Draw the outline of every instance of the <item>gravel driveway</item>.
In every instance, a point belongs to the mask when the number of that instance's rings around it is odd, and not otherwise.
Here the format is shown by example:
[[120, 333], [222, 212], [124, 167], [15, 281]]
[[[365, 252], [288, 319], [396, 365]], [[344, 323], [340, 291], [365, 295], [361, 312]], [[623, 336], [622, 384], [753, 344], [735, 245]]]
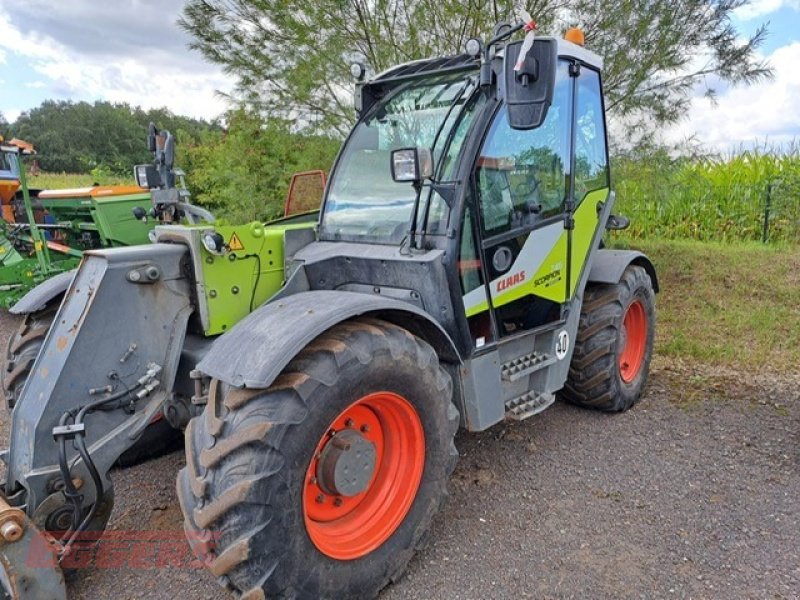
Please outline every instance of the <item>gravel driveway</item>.
[[[591, 598], [800, 598], [800, 374], [753, 377], [736, 372], [656, 362], [647, 395], [633, 411], [612, 417], [560, 404], [526, 422], [502, 425], [482, 434], [460, 434], [456, 442], [462, 456], [451, 484], [451, 497], [434, 524], [427, 545], [412, 562], [404, 578], [384, 591], [380, 599]], [[145, 464], [112, 473], [117, 501], [110, 525], [112, 530], [166, 530], [180, 536], [182, 520], [174, 492], [174, 478], [183, 461], [182, 451]], [[206, 571], [189, 568], [86, 568], [69, 585], [71, 598], [230, 598]], [[0, 314], [0, 344], [4, 345], [17, 320]], [[2, 414], [2, 442], [7, 439], [8, 419]]]

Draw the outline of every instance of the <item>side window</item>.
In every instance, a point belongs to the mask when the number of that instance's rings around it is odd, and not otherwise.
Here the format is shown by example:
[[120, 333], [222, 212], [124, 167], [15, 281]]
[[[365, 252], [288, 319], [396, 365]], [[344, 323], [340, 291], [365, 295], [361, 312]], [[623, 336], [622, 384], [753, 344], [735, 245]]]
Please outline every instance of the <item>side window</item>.
[[499, 111], [485, 141], [478, 161], [476, 174], [482, 225], [484, 236], [489, 237], [518, 229], [533, 227], [537, 222], [560, 214], [564, 211], [569, 165], [570, 98], [571, 84], [567, 62], [560, 62], [558, 70], [554, 98], [545, 121], [539, 128], [526, 131], [512, 129], [508, 123], [505, 106]]
[[575, 198], [579, 203], [590, 192], [608, 187], [609, 182], [605, 124], [603, 114], [602, 93], [599, 74], [591, 69], [583, 68], [578, 82], [575, 142]]

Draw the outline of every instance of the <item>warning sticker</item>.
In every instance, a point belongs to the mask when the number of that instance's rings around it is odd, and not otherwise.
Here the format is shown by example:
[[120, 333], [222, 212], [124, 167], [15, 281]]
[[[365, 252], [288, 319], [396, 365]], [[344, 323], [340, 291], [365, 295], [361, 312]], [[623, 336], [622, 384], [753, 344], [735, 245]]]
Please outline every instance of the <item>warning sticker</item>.
[[233, 233], [228, 243], [229, 249], [233, 251], [239, 251], [244, 250], [244, 246], [239, 238], [236, 233]]

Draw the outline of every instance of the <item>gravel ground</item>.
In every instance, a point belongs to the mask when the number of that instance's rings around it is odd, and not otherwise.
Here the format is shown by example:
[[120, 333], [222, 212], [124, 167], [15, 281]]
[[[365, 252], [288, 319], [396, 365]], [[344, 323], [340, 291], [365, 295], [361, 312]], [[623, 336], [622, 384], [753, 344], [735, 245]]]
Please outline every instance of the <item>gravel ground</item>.
[[[524, 423], [502, 425], [482, 434], [460, 434], [456, 441], [462, 457], [451, 483], [451, 497], [436, 520], [426, 547], [416, 555], [403, 579], [386, 589], [380, 599], [587, 598], [800, 598], [800, 373], [758, 376], [656, 361], [647, 395], [633, 411], [612, 417], [560, 404]], [[174, 478], [184, 459], [181, 451], [145, 464], [113, 473], [117, 502], [109, 528], [119, 531], [167, 531], [181, 541], [181, 517], [174, 491]], [[137, 569], [128, 554], [128, 567], [83, 569], [69, 587], [71, 598], [230, 598], [205, 571], [186, 567], [152, 568], [146, 558]], [[17, 320], [0, 315], [0, 343], [4, 345]], [[8, 424], [3, 414], [0, 441], [6, 443]]]

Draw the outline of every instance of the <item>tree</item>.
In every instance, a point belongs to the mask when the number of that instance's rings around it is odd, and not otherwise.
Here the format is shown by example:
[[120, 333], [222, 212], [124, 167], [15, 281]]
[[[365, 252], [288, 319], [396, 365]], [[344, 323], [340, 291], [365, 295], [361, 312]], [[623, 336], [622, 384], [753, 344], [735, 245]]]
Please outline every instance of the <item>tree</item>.
[[153, 160], [146, 147], [147, 126], [153, 120], [159, 127], [167, 128], [176, 133], [180, 130], [185, 137], [192, 138], [214, 126], [206, 122], [174, 115], [166, 109], [156, 109], [147, 111], [124, 104], [75, 102], [46, 100], [40, 106], [22, 114], [8, 129], [13, 135], [31, 142], [36, 146], [40, 165], [44, 171], [87, 173], [97, 168], [116, 174], [130, 174], [133, 165]]
[[[490, 4], [459, 0], [315, 0], [188, 0], [179, 23], [193, 38], [190, 46], [237, 78], [236, 95], [250, 106], [271, 114], [295, 119], [299, 126], [312, 127], [343, 134], [352, 120], [350, 60], [362, 57], [374, 72], [411, 59], [460, 53], [468, 37], [488, 38], [497, 20], [513, 20], [514, 1], [495, 0]], [[580, 24], [586, 31], [588, 45], [606, 60], [605, 86], [610, 114], [632, 129], [644, 124], [649, 131], [679, 119], [686, 112], [692, 91], [701, 84], [713, 95], [713, 80], [749, 84], [772, 75], [770, 70], [755, 53], [764, 38], [765, 29], [742, 41], [732, 21], [733, 11], [749, 0], [622, 0], [613, 4], [596, 0], [535, 0], [529, 4], [532, 15], [540, 15], [540, 31], [561, 32], [567, 24]]]
[[7, 134], [9, 125], [5, 117], [1, 112], [0, 115], [0, 137], [5, 137]]

